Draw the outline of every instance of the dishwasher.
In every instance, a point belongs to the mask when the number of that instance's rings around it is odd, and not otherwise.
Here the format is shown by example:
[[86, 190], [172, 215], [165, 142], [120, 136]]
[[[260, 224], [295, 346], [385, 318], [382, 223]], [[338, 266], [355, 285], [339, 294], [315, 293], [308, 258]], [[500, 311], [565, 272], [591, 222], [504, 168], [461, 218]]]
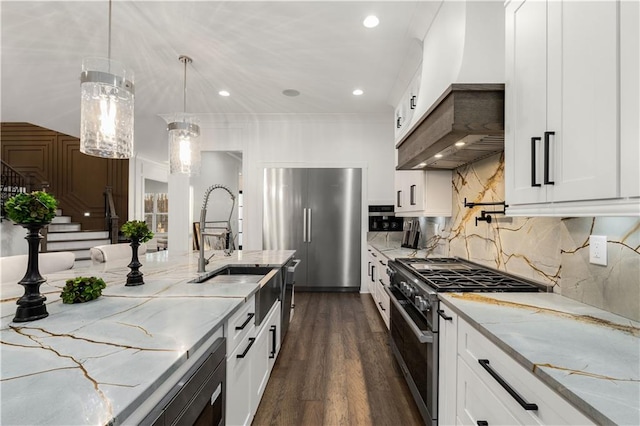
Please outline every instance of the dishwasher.
[[174, 425], [223, 426], [225, 422], [225, 408], [226, 350], [226, 338], [218, 338], [213, 343], [161, 400], [139, 425], [165, 426]]

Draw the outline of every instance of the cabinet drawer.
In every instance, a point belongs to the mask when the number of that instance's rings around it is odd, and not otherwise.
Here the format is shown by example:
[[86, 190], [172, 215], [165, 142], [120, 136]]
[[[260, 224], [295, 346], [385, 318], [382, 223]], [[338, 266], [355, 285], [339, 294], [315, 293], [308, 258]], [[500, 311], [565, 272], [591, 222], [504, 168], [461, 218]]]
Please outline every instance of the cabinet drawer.
[[520, 420], [511, 413], [510, 411], [503, 403], [489, 388], [467, 364], [463, 358], [459, 357], [457, 359], [458, 370], [457, 383], [457, 399], [456, 403], [457, 411], [457, 417], [460, 424], [464, 425], [475, 426], [486, 422], [489, 426], [498, 425], [502, 425], [509, 426], [522, 424]]
[[225, 335], [227, 339], [227, 354], [231, 353], [236, 349], [238, 345], [248, 334], [251, 329], [253, 329], [255, 322], [255, 296], [252, 296], [249, 300], [234, 313], [225, 324]]
[[[458, 355], [496, 397], [500, 399], [506, 408], [523, 424], [544, 424], [553, 425], [576, 424], [585, 425], [594, 423], [585, 416], [539, 379], [464, 321], [459, 321], [458, 338]], [[525, 409], [505, 388], [510, 388], [522, 398], [523, 402], [537, 405], [537, 409]], [[492, 370], [505, 381], [505, 386], [501, 385], [497, 378], [493, 377], [488, 369]], [[478, 360], [484, 360], [487, 369]]]

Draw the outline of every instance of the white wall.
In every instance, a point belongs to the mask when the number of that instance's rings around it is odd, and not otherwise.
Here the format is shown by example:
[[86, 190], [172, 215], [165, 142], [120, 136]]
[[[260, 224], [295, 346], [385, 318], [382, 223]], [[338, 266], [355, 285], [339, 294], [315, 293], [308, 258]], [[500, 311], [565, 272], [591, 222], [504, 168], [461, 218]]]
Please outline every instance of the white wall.
[[[262, 198], [263, 168], [271, 167], [363, 167], [363, 249], [365, 248], [367, 204], [393, 204], [394, 155], [393, 134], [393, 114], [391, 108], [387, 114], [312, 114], [214, 115], [200, 116], [203, 151], [222, 150], [241, 151], [243, 155], [242, 169], [243, 173], [244, 213], [243, 223], [244, 231], [243, 248], [248, 249], [262, 249]], [[170, 222], [169, 233], [169, 249], [177, 251], [191, 250], [182, 234], [174, 237], [172, 231], [184, 233], [182, 226], [176, 230]], [[173, 187], [170, 178], [169, 191], [171, 218], [175, 215], [171, 203], [177, 197], [186, 202], [185, 189], [196, 181], [192, 178], [191, 182]], [[195, 198], [195, 211], [199, 212], [201, 200]], [[173, 241], [183, 241], [177, 247]]]

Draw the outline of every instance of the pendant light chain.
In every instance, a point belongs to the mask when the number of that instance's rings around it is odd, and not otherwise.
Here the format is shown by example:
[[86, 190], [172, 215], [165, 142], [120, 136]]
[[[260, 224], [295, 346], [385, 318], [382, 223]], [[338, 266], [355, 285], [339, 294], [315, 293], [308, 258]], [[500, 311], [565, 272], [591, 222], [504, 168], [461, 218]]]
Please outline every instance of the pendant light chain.
[[112, 17], [112, 0], [109, 0], [109, 4], [108, 25], [108, 53], [107, 57], [110, 62], [111, 58], [111, 37]]
[[183, 60], [184, 64], [184, 76], [183, 97], [183, 111], [186, 115], [187, 109], [186, 110], [187, 89], [187, 63], [190, 62], [190, 59], [186, 57], [185, 56]]

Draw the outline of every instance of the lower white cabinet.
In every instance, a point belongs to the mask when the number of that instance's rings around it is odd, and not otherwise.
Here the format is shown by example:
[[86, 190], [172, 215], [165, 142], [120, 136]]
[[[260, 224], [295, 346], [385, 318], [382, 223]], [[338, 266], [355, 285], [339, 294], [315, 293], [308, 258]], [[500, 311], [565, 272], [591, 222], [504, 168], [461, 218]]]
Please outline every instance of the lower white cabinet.
[[[453, 424], [466, 425], [590, 425], [595, 424], [532, 373], [512, 358], [472, 326], [441, 303], [442, 315], [440, 321], [440, 330], [439, 423], [443, 425]], [[445, 321], [444, 316], [452, 319]]]
[[[266, 318], [262, 322], [259, 327], [255, 326], [253, 320], [245, 326], [246, 331], [242, 332], [243, 338], [227, 356], [226, 409], [226, 425], [249, 425], [252, 421], [265, 389], [280, 348], [280, 301], [274, 304]], [[227, 322], [227, 329], [230, 334], [243, 324], [230, 326], [235, 319], [248, 317], [247, 310], [244, 306], [238, 311], [242, 315], [235, 315]], [[255, 306], [254, 298], [250, 300], [251, 305]]]
[[378, 310], [388, 330], [390, 326], [390, 299], [384, 288], [390, 286], [389, 277], [386, 273], [388, 258], [370, 245], [368, 249], [369, 287], [370, 292]]

